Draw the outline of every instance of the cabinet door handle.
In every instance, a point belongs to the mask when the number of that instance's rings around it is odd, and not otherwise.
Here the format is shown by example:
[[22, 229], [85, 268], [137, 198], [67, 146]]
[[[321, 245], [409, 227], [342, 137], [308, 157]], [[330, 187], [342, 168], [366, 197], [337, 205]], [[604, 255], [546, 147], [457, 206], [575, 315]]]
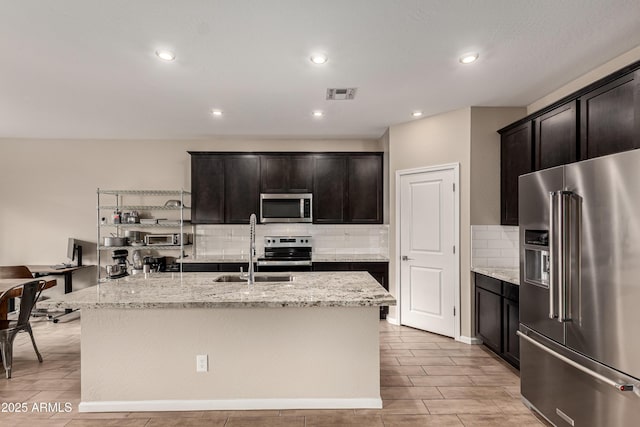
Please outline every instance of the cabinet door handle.
[[404, 254], [401, 258], [402, 261], [406, 261], [413, 260], [413, 258], [409, 258], [409, 257], [405, 255]]

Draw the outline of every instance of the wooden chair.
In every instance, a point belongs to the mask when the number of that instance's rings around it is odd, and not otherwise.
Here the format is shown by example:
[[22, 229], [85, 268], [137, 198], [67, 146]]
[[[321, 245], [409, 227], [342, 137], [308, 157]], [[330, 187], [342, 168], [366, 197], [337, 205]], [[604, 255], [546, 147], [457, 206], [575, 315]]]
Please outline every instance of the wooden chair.
[[[33, 278], [33, 275], [27, 266], [21, 265], [19, 266], [0, 266], [0, 279], [28, 279]], [[16, 290], [12, 295], [7, 295], [6, 301], [0, 301], [0, 320], [7, 320], [9, 299], [15, 297], [20, 297]], [[57, 281], [53, 280], [45, 281], [44, 289], [48, 289], [56, 285]]]
[[46, 282], [43, 280], [33, 280], [33, 281], [18, 285], [6, 291], [0, 295], [0, 302], [8, 295], [13, 294], [19, 289], [20, 296], [20, 309], [18, 319], [14, 321], [4, 320], [0, 320], [0, 351], [7, 379], [11, 378], [12, 367], [13, 343], [16, 335], [22, 331], [29, 333], [35, 352], [40, 363], [44, 362], [37, 347], [29, 320], [33, 307], [45, 286]]

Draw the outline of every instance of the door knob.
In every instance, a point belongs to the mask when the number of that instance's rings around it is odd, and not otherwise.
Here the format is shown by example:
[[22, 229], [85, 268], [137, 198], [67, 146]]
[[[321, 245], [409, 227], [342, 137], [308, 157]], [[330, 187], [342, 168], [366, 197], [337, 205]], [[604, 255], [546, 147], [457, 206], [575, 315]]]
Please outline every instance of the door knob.
[[412, 258], [407, 257], [409, 256], [404, 255], [402, 257], [401, 255], [401, 260], [404, 261], [412, 260]]

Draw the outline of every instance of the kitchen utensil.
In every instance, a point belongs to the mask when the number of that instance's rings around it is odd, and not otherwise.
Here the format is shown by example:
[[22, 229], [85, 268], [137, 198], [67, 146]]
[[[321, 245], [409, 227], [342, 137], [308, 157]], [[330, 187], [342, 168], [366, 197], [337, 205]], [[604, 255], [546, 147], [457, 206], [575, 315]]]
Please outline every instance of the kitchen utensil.
[[134, 230], [125, 230], [124, 234], [126, 238], [128, 238], [129, 243], [133, 245], [135, 243], [143, 242], [144, 240], [143, 232]]
[[139, 250], [134, 250], [133, 253], [133, 268], [136, 269], [142, 269], [142, 258], [141, 254]]
[[144, 266], [149, 265], [150, 271], [153, 272], [164, 272], [166, 269], [166, 257], [161, 257], [145, 256], [143, 260], [144, 265], [142, 266], [144, 270]]
[[104, 242], [103, 242], [105, 247], [120, 246], [126, 246], [128, 243], [128, 239], [125, 237], [118, 237], [112, 236], [110, 237], [104, 237]]
[[127, 275], [127, 269], [126, 264], [115, 264], [113, 265], [107, 265], [106, 267], [107, 277], [112, 278], [118, 278]]
[[140, 221], [139, 215], [138, 211], [131, 211], [127, 221], [127, 223], [139, 223]]
[[165, 203], [165, 207], [180, 207], [181, 205], [181, 201], [179, 200], [169, 200]]

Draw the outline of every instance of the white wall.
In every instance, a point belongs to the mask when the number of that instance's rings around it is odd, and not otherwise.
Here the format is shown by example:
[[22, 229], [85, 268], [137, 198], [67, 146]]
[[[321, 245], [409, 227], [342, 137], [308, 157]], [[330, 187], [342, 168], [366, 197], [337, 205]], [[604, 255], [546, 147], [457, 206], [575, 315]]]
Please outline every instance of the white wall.
[[[470, 257], [471, 223], [500, 224], [500, 138], [497, 130], [518, 119], [525, 116], [525, 108], [470, 107], [390, 127], [389, 131], [390, 199], [389, 253], [390, 257], [390, 286], [392, 294], [399, 295], [399, 284], [394, 282], [400, 252], [396, 246], [395, 175], [398, 170], [460, 162], [460, 243], [459, 254], [460, 258], [461, 334], [467, 337], [473, 337], [473, 290], [470, 277]], [[397, 307], [390, 307], [390, 317], [397, 318]]]
[[[380, 403], [378, 307], [288, 307], [284, 308], [150, 309], [107, 309], [87, 310], [82, 312], [81, 370], [82, 404], [104, 402], [113, 410], [175, 410], [187, 404], [202, 409], [284, 409], [306, 404], [322, 408], [355, 407], [363, 401]], [[196, 373], [196, 355], [208, 355], [209, 372]], [[103, 411], [108, 409], [95, 405], [90, 409]], [[309, 399], [299, 403], [294, 399]]]
[[[396, 248], [396, 222], [395, 201], [396, 171], [406, 169], [460, 162], [460, 235], [461, 301], [462, 335], [470, 336], [469, 322], [470, 302], [468, 289], [470, 264], [469, 251], [470, 191], [469, 181], [470, 173], [470, 140], [471, 108], [462, 109], [390, 127], [389, 134], [390, 198], [392, 208], [390, 210], [389, 247], [390, 259], [389, 272], [391, 293], [396, 296], [400, 293], [395, 277], [399, 256], [399, 248]], [[390, 317], [398, 318], [397, 307], [390, 307]]]
[[599, 79], [604, 77], [632, 63], [640, 60], [640, 46], [637, 47], [611, 60], [578, 78], [566, 84], [532, 103], [527, 106], [527, 114], [531, 114], [576, 91]]
[[[38, 140], [0, 139], [0, 265], [31, 264], [53, 264], [65, 261], [67, 237], [73, 237], [93, 243], [84, 249], [84, 263], [95, 264], [96, 220], [96, 189], [190, 189], [190, 158], [188, 151], [382, 151], [381, 141], [358, 139], [342, 140], [222, 139], [210, 141], [120, 141], [98, 140]], [[87, 271], [74, 281], [74, 287], [86, 287], [96, 275]]]
[[470, 176], [470, 218], [471, 224], [500, 224], [500, 136], [496, 131], [509, 124], [526, 116], [526, 109], [522, 107], [505, 108], [501, 107], [471, 107], [471, 158], [470, 165], [471, 169]]

